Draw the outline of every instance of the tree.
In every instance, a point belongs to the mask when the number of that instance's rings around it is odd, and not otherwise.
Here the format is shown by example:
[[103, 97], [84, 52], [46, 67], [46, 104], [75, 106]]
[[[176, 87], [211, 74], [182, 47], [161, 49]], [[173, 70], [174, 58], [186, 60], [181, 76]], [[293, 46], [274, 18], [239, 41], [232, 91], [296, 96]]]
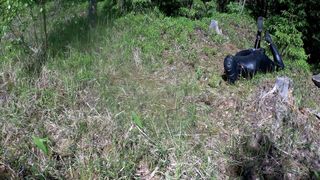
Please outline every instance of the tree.
[[11, 47], [14, 46], [14, 49], [18, 49], [20, 52], [24, 52], [24, 63], [23, 63], [25, 70], [33, 74], [38, 74], [41, 70], [42, 65], [46, 62], [47, 58], [48, 44], [48, 34], [47, 25], [46, 4], [47, 0], [0, 0], [0, 7], [1, 11], [0, 18], [0, 37], [4, 37], [7, 42], [11, 42]]
[[[0, 38], [5, 34], [10, 34], [14, 37], [8, 40], [22, 46], [26, 52], [35, 54], [40, 52], [45, 55], [48, 47], [48, 36], [47, 29], [46, 10], [45, 6], [46, 0], [40, 0], [38, 1], [34, 0], [0, 0]], [[41, 26], [40, 27], [36, 17], [35, 12], [41, 14], [42, 20]], [[33, 20], [30, 26], [30, 22], [25, 20], [26, 18], [21, 17], [27, 15]], [[33, 35], [26, 37], [25, 34], [26, 31], [33, 31]]]

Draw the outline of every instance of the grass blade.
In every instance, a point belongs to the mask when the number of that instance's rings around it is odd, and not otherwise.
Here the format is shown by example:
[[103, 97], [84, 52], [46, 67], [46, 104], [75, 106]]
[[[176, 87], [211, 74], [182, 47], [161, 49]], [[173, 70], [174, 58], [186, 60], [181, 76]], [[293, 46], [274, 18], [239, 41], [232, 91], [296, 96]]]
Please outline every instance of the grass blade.
[[140, 128], [142, 129], [143, 127], [142, 122], [138, 115], [134, 112], [132, 112], [132, 119], [135, 124], [136, 125]]

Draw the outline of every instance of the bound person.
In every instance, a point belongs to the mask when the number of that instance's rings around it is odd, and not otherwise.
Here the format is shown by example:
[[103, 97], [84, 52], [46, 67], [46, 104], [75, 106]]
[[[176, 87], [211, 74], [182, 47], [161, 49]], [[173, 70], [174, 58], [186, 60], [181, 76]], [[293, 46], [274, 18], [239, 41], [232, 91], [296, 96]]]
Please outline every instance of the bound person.
[[265, 50], [260, 47], [261, 39], [263, 28], [263, 18], [259, 16], [257, 23], [258, 29], [255, 43], [254, 48], [243, 50], [239, 52], [234, 55], [228, 55], [224, 60], [224, 68], [227, 79], [228, 82], [233, 83], [238, 80], [240, 76], [248, 78], [252, 77], [255, 74], [259, 71], [264, 73], [284, 69], [284, 64], [277, 48], [272, 41], [272, 39], [268, 31], [265, 34], [265, 39], [271, 51], [273, 56], [273, 61], [265, 54]]

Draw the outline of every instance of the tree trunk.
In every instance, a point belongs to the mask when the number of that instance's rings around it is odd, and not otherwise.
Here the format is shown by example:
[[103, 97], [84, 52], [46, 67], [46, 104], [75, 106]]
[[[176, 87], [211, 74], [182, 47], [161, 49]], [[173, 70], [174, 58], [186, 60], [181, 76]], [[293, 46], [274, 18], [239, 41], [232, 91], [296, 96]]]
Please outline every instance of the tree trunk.
[[88, 16], [89, 23], [91, 27], [94, 27], [96, 25], [97, 21], [97, 0], [89, 0]]
[[42, 10], [43, 22], [44, 38], [44, 49], [45, 47], [44, 51], [46, 52], [48, 48], [48, 39], [47, 26], [47, 22], [46, 11], [45, 4], [45, 0], [42, 0]]
[[39, 56], [41, 60], [40, 63], [41, 64], [45, 61], [47, 57], [48, 44], [48, 40], [47, 23], [47, 19], [46, 10], [45, 3], [46, 5], [46, 0], [41, 0], [40, 3], [41, 7], [41, 11], [43, 27], [43, 46], [41, 47], [41, 51], [40, 56]]

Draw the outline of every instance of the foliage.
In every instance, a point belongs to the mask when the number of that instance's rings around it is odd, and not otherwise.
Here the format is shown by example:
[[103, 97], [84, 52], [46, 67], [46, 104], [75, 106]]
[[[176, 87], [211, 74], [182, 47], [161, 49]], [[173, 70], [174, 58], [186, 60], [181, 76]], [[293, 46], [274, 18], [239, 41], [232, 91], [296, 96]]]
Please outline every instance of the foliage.
[[144, 10], [144, 9], [148, 8], [151, 4], [151, 0], [132, 0], [132, 7], [134, 11], [143, 12]]
[[200, 18], [204, 16], [205, 16], [206, 12], [206, 5], [200, 0], [193, 0], [193, 2], [191, 6], [191, 8], [185, 7], [181, 7], [179, 10], [179, 14], [186, 17], [193, 18]]
[[12, 21], [21, 15], [20, 13], [22, 12], [31, 6], [33, 2], [33, 0], [1, 0], [0, 3], [0, 37], [2, 37], [3, 36], [5, 32], [7, 32], [12, 29], [12, 24], [11, 26]]
[[33, 142], [36, 146], [38, 148], [45, 154], [48, 155], [49, 152], [47, 144], [49, 140], [47, 139], [49, 138], [41, 138], [34, 136], [32, 136]]
[[227, 12], [230, 13], [243, 13], [241, 12], [245, 9], [244, 8], [240, 3], [241, 2], [231, 2], [226, 6], [227, 8]]
[[218, 8], [218, 4], [217, 4], [216, 0], [211, 0], [207, 2], [205, 2], [207, 14], [207, 16], [211, 16], [215, 13], [216, 13]]
[[110, 1], [105, 1], [104, 4], [105, 13], [109, 16], [117, 17], [128, 13], [131, 12], [145, 12], [149, 10], [152, 6], [153, 8], [153, 4], [151, 0], [108, 0]]
[[267, 26], [272, 34], [273, 34], [275, 38], [274, 39], [275, 43], [278, 47], [281, 54], [286, 58], [293, 60], [300, 61], [300, 60], [305, 61], [307, 60], [307, 56], [303, 47], [304, 44], [302, 38], [302, 32], [298, 31], [297, 29], [297, 25], [292, 22], [287, 18], [286, 18], [279, 16], [272, 16], [268, 21]]
[[142, 12], [151, 11], [155, 9], [159, 9], [163, 13], [167, 15], [174, 16], [178, 15], [187, 17], [192, 18], [196, 18], [198, 19], [211, 14], [215, 12], [217, 7], [216, 0], [209, 0], [211, 1], [205, 0], [167, 0], [163, 1], [155, 0], [121, 0], [119, 1], [117, 0], [105, 1], [105, 8], [109, 13], [110, 11], [119, 15], [131, 12]]
[[132, 116], [131, 114], [132, 118], [132, 120], [136, 126], [137, 126], [142, 129], [143, 127], [142, 122], [139, 116], [134, 112], [132, 112]]
[[8, 42], [12, 42], [14, 45], [18, 45], [18, 47], [23, 49], [26, 54], [34, 59], [41, 59], [45, 58], [48, 45], [47, 34], [47, 28], [46, 13], [45, 0], [40, 1], [30, 0], [8, 0], [6, 1], [1, 1], [0, 5], [1, 11], [0, 20], [0, 36]]

